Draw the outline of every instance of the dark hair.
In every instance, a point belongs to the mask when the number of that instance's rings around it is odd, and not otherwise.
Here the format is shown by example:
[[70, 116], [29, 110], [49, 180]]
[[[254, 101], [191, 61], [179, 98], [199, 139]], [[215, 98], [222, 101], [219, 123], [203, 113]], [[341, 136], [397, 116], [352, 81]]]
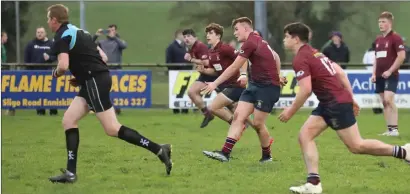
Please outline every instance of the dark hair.
[[294, 22], [296, 23], [291, 23], [286, 25], [284, 28], [284, 33], [287, 33], [293, 37], [297, 36], [302, 42], [309, 42], [309, 33], [311, 32], [310, 28], [306, 24], [299, 22]]
[[116, 31], [117, 29], [117, 25], [115, 24], [111, 24], [107, 27], [110, 28], [115, 28]]
[[215, 33], [216, 34], [221, 36], [221, 38], [222, 38], [224, 30], [224, 29], [221, 25], [214, 23], [209, 24], [205, 29], [206, 34], [207, 33], [213, 30]]
[[186, 35], [193, 35], [191, 36], [196, 37], [196, 35], [193, 29], [186, 29], [181, 33], [185, 36]]
[[57, 22], [62, 23], [68, 22], [69, 18], [68, 12], [69, 12], [68, 8], [62, 4], [56, 4], [49, 7], [48, 7], [47, 11], [50, 12], [49, 18], [56, 18]]
[[233, 20], [232, 23], [232, 27], [233, 27], [238, 23], [246, 23], [252, 27], [253, 29], [253, 25], [252, 20], [247, 17], [240, 17], [238, 18]]

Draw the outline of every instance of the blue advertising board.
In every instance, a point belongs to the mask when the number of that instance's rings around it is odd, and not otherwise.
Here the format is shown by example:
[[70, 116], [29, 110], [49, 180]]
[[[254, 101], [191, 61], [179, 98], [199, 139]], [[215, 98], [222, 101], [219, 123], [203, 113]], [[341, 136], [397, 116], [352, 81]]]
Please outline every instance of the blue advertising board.
[[[2, 99], [1, 107], [4, 109], [8, 108], [25, 109], [35, 109], [39, 108], [50, 109], [66, 109], [79, 91], [79, 87], [74, 87], [69, 84], [69, 80], [73, 77], [70, 73], [58, 78], [53, 78], [50, 71], [42, 70], [25, 70], [23, 71], [2, 71], [1, 79]], [[110, 73], [112, 80], [112, 86], [110, 96], [114, 106], [120, 108], [150, 108], [152, 103], [151, 98], [151, 94], [152, 78], [151, 71], [121, 70], [112, 70]]]

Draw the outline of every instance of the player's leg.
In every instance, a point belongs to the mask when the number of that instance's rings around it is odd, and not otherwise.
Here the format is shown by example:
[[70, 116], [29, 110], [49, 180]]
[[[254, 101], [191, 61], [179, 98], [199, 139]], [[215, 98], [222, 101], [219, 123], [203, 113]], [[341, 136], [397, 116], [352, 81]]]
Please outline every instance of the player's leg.
[[[245, 89], [244, 88], [234, 87], [230, 87], [223, 89], [215, 98], [209, 107], [208, 105], [208, 110], [223, 120], [231, 124], [231, 123], [233, 119], [233, 114], [235, 110], [235, 108], [234, 103], [238, 102], [240, 97], [242, 93]], [[223, 107], [227, 107], [230, 109], [228, 110]]]
[[383, 134], [385, 135], [390, 136], [399, 136], [398, 125], [398, 110], [395, 103], [395, 94], [397, 89], [398, 79], [392, 76], [385, 80], [384, 91], [383, 106], [385, 107], [385, 111], [384, 113], [386, 121], [387, 127], [387, 132]]
[[315, 138], [321, 134], [327, 127], [327, 125], [321, 115], [322, 111], [322, 107], [318, 107], [313, 111], [311, 116], [307, 120], [302, 127], [300, 131], [298, 140], [301, 148], [307, 171], [307, 182], [300, 186], [295, 186], [290, 188], [291, 191], [297, 193], [321, 193], [322, 189], [320, 181], [319, 170], [319, 153], [315, 142]]
[[246, 119], [252, 114], [254, 110], [254, 106], [253, 104], [254, 100], [254, 96], [252, 91], [247, 89], [242, 93], [241, 98], [236, 109], [234, 113], [234, 118], [229, 129], [228, 135], [224, 144], [221, 151], [206, 151], [202, 152], [208, 157], [223, 162], [229, 161], [230, 154], [234, 146], [241, 136], [244, 128]]
[[58, 176], [48, 178], [52, 182], [71, 183], [76, 181], [76, 177], [77, 155], [79, 144], [79, 136], [78, 121], [86, 115], [89, 111], [88, 106], [86, 101], [87, 100], [80, 96], [85, 93], [85, 89], [81, 89], [79, 96], [75, 97], [67, 110], [64, 114], [62, 122], [63, 127], [65, 131], [66, 140], [67, 158], [67, 168], [62, 170], [63, 174]]
[[204, 116], [205, 117], [200, 127], [202, 128], [207, 125], [208, 125], [208, 123], [214, 119], [214, 116], [208, 110], [204, 101], [203, 100], [201, 93], [201, 89], [203, 89], [206, 85], [205, 81], [206, 82], [211, 81], [207, 76], [201, 75], [200, 76], [197, 81], [194, 82], [191, 86], [188, 91], [188, 95], [194, 104], [200, 109]]
[[272, 139], [267, 128], [265, 123], [267, 118], [271, 112], [275, 103], [279, 100], [280, 92], [280, 86], [263, 86], [265, 87], [251, 86], [255, 88], [256, 100], [254, 104], [255, 108], [253, 119], [253, 127], [256, 131], [258, 135], [261, 145], [262, 152], [262, 156], [259, 162], [267, 162], [272, 161], [271, 150]]
[[117, 137], [127, 142], [138, 146], [146, 149], [150, 151], [159, 157], [161, 161], [165, 164], [167, 174], [169, 174], [172, 168], [171, 153], [171, 145], [167, 144], [163, 145], [160, 145], [145, 137], [137, 131], [123, 125], [118, 122], [114, 107], [112, 105], [110, 100], [111, 78], [108, 73], [106, 74], [100, 75], [86, 81], [86, 85], [91, 104], [96, 113], [96, 115], [103, 127], [106, 134], [113, 137]]
[[219, 93], [212, 101], [210, 105], [208, 105], [208, 108], [209, 112], [230, 124], [232, 124], [231, 123], [233, 119], [233, 113], [228, 110], [223, 107], [225, 107], [231, 104], [232, 104], [232, 100], [231, 100], [224, 95], [223, 93]]

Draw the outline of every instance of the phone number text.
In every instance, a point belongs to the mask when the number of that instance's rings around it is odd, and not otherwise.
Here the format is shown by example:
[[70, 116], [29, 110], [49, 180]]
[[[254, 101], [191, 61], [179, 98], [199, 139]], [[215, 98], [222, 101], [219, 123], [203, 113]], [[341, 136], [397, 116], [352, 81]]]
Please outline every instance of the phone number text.
[[114, 106], [132, 106], [134, 107], [145, 106], [146, 100], [146, 98], [113, 98], [112, 101]]

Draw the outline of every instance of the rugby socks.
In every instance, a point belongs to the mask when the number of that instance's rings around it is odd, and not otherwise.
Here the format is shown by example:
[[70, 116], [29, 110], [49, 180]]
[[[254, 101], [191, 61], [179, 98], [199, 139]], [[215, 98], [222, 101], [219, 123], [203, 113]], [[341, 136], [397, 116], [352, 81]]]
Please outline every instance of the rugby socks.
[[238, 140], [236, 140], [232, 138], [228, 137], [227, 136], [226, 141], [222, 149], [222, 152], [227, 156], [229, 156], [233, 148], [237, 141]]
[[139, 146], [148, 150], [157, 155], [160, 151], [161, 150], [161, 146], [143, 136], [136, 131], [127, 127], [122, 125], [120, 128], [120, 130], [118, 132], [118, 138], [119, 138], [129, 143]]
[[201, 110], [203, 114], [207, 117], [212, 117], [212, 113], [207, 109], [207, 107], [203, 108]]
[[319, 174], [315, 173], [309, 173], [307, 177], [307, 183], [310, 183], [314, 185], [318, 185], [320, 182], [320, 178]]
[[389, 125], [387, 126], [388, 130], [389, 131], [398, 130], [398, 125]]
[[267, 146], [269, 147], [262, 147], [262, 156], [270, 156], [271, 154], [271, 146]]
[[400, 146], [394, 146], [393, 149], [393, 157], [401, 159], [405, 159], [406, 158], [406, 154], [407, 154], [405, 149], [404, 149]]
[[77, 154], [78, 149], [79, 145], [79, 129], [77, 128], [71, 128], [65, 131], [66, 139], [67, 159], [67, 170], [74, 174], [76, 174]]

